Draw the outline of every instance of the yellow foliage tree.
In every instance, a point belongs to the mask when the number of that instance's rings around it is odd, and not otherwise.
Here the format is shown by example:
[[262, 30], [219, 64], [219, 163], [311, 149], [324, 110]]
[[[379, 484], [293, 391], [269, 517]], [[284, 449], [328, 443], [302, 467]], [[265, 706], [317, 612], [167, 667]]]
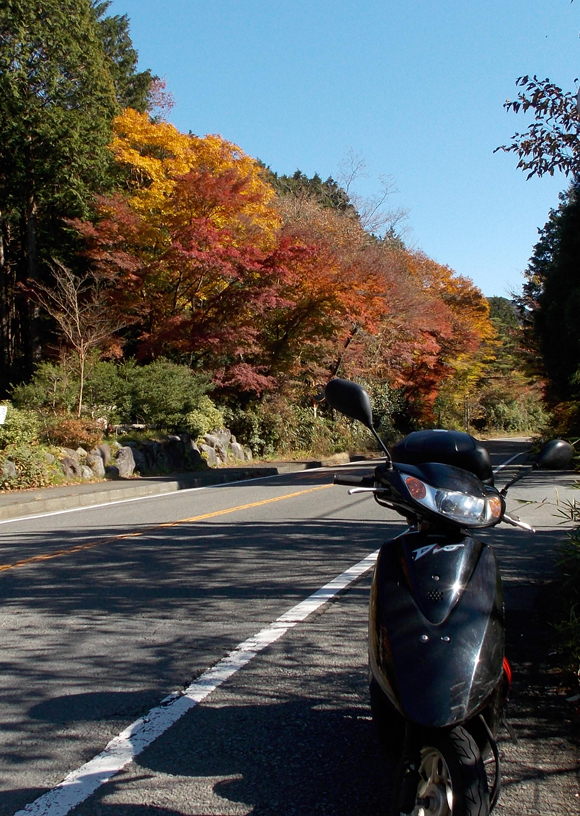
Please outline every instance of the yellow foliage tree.
[[214, 177], [227, 176], [229, 184], [240, 184], [242, 205], [234, 212], [207, 200], [202, 211], [189, 213], [194, 217], [207, 217], [217, 229], [230, 229], [240, 242], [248, 240], [264, 248], [270, 247], [280, 225], [280, 219], [272, 204], [275, 194], [273, 188], [264, 180], [261, 165], [234, 144], [217, 135], [201, 137], [182, 133], [170, 123], [152, 121], [148, 115], [129, 108], [116, 118], [114, 125], [114, 139], [110, 147], [117, 162], [125, 169], [131, 197], [129, 202], [132, 209], [144, 218], [156, 232], [155, 240], [165, 246], [163, 230], [168, 218], [173, 216], [174, 203], [172, 197], [177, 179], [195, 171], [209, 171]]

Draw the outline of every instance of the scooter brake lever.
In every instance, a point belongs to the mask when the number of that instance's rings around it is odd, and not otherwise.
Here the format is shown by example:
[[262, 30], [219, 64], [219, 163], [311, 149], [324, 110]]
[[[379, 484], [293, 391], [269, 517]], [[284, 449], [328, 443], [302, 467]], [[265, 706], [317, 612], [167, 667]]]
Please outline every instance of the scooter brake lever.
[[521, 521], [519, 518], [510, 516], [508, 514], [504, 513], [502, 517], [502, 520], [511, 525], [530, 532], [534, 533], [537, 531], [533, 527], [526, 523]]
[[358, 493], [376, 493], [385, 492], [390, 493], [390, 490], [388, 488], [380, 487], [356, 487], [349, 490], [348, 493], [350, 495]]

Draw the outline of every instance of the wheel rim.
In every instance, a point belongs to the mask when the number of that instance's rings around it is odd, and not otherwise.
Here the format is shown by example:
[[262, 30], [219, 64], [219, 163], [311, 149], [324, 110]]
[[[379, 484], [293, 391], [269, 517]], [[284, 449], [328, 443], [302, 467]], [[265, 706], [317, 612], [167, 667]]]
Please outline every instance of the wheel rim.
[[449, 768], [442, 754], [435, 747], [425, 747], [421, 753], [421, 764], [419, 770], [420, 779], [417, 790], [417, 800], [419, 804], [413, 812], [414, 816], [451, 816], [453, 807], [453, 788]]

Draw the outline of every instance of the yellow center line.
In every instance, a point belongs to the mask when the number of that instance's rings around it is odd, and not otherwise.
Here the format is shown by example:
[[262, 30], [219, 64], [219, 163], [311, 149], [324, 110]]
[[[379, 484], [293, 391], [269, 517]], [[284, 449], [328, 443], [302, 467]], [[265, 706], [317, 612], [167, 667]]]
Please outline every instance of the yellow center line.
[[174, 527], [182, 524], [202, 521], [224, 515], [257, 507], [307, 494], [333, 486], [332, 484], [326, 484], [296, 492], [251, 503], [228, 508], [188, 518], [152, 526], [135, 532], [125, 533], [77, 545], [50, 553], [35, 556], [12, 563], [0, 565], [0, 572], [6, 571], [38, 562], [49, 560], [89, 549], [97, 546], [131, 538], [135, 538], [161, 529]]

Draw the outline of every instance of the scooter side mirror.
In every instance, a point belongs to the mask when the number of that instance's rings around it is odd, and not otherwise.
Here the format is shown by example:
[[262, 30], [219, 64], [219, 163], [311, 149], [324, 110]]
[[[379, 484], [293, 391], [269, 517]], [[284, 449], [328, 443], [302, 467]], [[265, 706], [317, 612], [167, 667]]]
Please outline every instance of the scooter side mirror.
[[554, 439], [547, 443], [541, 450], [534, 464], [534, 469], [566, 469], [570, 468], [575, 451], [572, 445], [561, 439]]
[[326, 400], [331, 407], [350, 418], [359, 421], [370, 430], [374, 430], [372, 411], [369, 395], [360, 385], [346, 379], [335, 378], [328, 383], [324, 392]]

